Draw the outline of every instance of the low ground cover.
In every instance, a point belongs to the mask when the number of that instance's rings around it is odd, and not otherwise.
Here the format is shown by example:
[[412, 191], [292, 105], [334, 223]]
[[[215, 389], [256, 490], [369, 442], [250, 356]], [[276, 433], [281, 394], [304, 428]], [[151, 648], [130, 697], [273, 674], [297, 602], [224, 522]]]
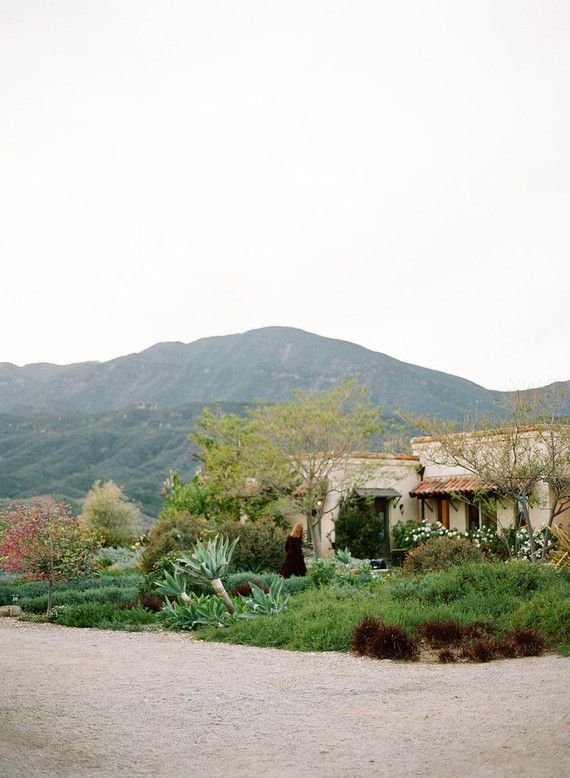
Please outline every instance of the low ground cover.
[[[87, 603], [107, 603], [119, 606], [136, 604], [138, 597], [138, 588], [141, 577], [139, 573], [131, 570], [124, 572], [104, 572], [100, 575], [81, 578], [68, 582], [58, 582], [54, 588], [53, 597], [53, 606], [76, 605]], [[47, 605], [47, 584], [43, 581], [30, 581], [26, 582], [12, 580], [8, 582], [0, 582], [0, 605], [17, 604], [27, 613], [45, 613]]]
[[489, 624], [493, 634], [498, 637], [517, 628], [533, 628], [544, 638], [548, 646], [562, 647], [570, 641], [570, 579], [568, 575], [549, 566], [531, 565], [525, 562], [485, 563], [463, 565], [441, 572], [418, 576], [396, 573], [360, 586], [333, 582], [329, 585], [311, 588], [290, 598], [287, 611], [273, 617], [247, 621], [236, 621], [224, 629], [204, 628], [197, 633], [198, 639], [307, 651], [350, 651], [354, 628], [366, 617], [376, 617], [382, 622], [402, 627], [420, 639], [420, 628], [425, 622], [437, 619], [454, 621], [466, 626], [478, 622]]

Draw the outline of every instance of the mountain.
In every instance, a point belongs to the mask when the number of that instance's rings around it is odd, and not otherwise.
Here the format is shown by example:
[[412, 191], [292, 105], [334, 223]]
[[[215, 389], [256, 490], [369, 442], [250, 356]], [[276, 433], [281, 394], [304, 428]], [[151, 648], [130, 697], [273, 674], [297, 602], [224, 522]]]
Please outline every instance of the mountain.
[[37, 413], [78, 411], [89, 413], [114, 410], [142, 403], [165, 408], [196, 402], [250, 402], [255, 398], [268, 401], [278, 401], [289, 397], [291, 389], [298, 387], [324, 389], [347, 376], [358, 376], [371, 390], [372, 399], [388, 410], [400, 406], [417, 413], [436, 413], [456, 420], [475, 409], [486, 410], [500, 393], [488, 390], [462, 378], [410, 364], [348, 342], [323, 337], [297, 329], [284, 327], [268, 327], [239, 334], [200, 339], [192, 343], [159, 343], [143, 351], [104, 362], [87, 362], [61, 366], [42, 363], [19, 367], [6, 363], [0, 363], [0, 412], [17, 413]]
[[341, 379], [355, 375], [370, 388], [373, 401], [382, 406], [388, 418], [397, 406], [421, 414], [436, 414], [460, 420], [468, 412], [488, 410], [501, 394], [455, 376], [408, 364], [348, 342], [326, 338], [293, 328], [269, 327], [240, 334], [202, 339], [192, 343], [160, 343], [142, 352], [101, 363], [91, 362], [68, 365], [36, 364], [23, 367], [0, 363], [0, 500], [42, 494], [53, 494], [77, 502], [97, 479], [113, 479], [152, 516], [161, 508], [160, 487], [170, 468], [178, 469], [184, 478], [192, 477], [194, 466], [187, 437], [204, 405], [220, 402], [223, 410], [242, 414], [253, 399], [276, 401], [288, 398], [293, 387], [326, 389]]

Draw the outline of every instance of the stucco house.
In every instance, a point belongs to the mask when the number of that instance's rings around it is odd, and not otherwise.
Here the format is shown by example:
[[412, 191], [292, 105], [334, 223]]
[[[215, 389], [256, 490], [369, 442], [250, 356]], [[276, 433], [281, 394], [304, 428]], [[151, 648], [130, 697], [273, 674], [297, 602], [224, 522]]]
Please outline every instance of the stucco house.
[[[350, 465], [361, 476], [354, 479], [353, 493], [363, 498], [373, 498], [374, 509], [378, 517], [378, 555], [388, 556], [395, 549], [391, 530], [400, 521], [439, 521], [446, 527], [465, 532], [491, 523], [505, 529], [515, 522], [515, 505], [506, 501], [493, 500], [493, 492], [466, 468], [443, 462], [437, 442], [430, 438], [419, 437], [411, 440], [412, 455], [395, 455], [380, 453], [355, 453]], [[344, 491], [340, 488], [329, 490], [323, 510], [321, 529], [324, 554], [334, 555], [335, 525]], [[529, 510], [533, 528], [540, 528], [547, 523], [553, 497], [546, 482], [537, 482]], [[555, 519], [559, 526], [570, 526], [570, 499], [564, 511]], [[346, 472], [338, 480], [346, 484]], [[480, 498], [483, 491], [486, 498]]]

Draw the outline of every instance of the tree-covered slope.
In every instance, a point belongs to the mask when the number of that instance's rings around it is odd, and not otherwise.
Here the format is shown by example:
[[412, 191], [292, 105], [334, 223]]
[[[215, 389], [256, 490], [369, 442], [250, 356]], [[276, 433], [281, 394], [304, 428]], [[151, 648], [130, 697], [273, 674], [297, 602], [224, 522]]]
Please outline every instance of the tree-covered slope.
[[[39, 414], [27, 416], [0, 414], [0, 498], [20, 498], [40, 494], [54, 494], [73, 501], [81, 499], [96, 479], [113, 480], [124, 488], [129, 497], [139, 502], [146, 514], [155, 515], [161, 504], [160, 489], [171, 468], [179, 469], [184, 478], [192, 477], [196, 463], [191, 458], [191, 445], [187, 438], [204, 404], [200, 403], [172, 409], [141, 407], [97, 414]], [[243, 405], [226, 404], [223, 411], [243, 413]]]

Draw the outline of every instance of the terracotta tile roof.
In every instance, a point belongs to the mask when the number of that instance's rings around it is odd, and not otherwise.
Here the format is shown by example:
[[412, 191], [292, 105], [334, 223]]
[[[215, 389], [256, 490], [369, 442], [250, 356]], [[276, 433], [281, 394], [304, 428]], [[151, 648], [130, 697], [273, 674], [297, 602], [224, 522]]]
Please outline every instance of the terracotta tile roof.
[[[419, 496], [427, 496], [445, 494], [456, 492], [474, 492], [485, 488], [485, 486], [480, 477], [473, 475], [455, 475], [457, 476], [433, 477], [424, 479], [420, 483], [414, 490], [410, 492], [410, 496], [414, 497]], [[487, 484], [487, 488], [491, 488]]]

